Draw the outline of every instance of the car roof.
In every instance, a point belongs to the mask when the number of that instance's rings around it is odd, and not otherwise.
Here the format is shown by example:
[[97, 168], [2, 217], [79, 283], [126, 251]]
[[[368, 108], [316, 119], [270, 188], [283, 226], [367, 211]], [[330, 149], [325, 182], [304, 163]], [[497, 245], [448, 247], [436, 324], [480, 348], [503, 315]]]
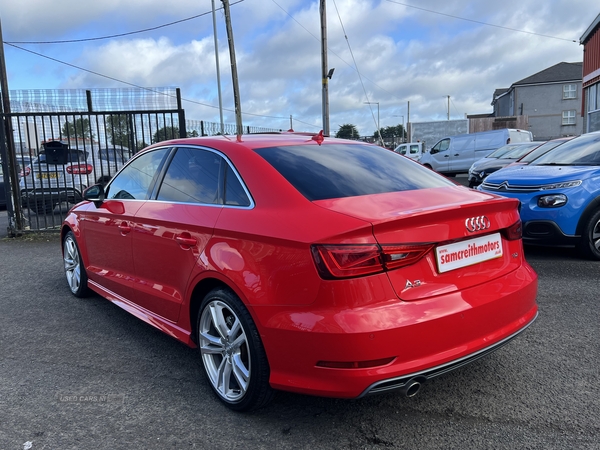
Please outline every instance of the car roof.
[[212, 146], [218, 146], [225, 143], [238, 144], [251, 149], [282, 146], [299, 145], [310, 143], [316, 144], [322, 139], [321, 143], [327, 144], [336, 143], [343, 143], [357, 145], [375, 145], [363, 141], [349, 140], [323, 136], [322, 132], [316, 133], [284, 132], [274, 132], [272, 133], [246, 134], [237, 136], [229, 136], [223, 135], [187, 138], [175, 139], [166, 141], [162, 141], [151, 146], [149, 148], [168, 145], [187, 145]]

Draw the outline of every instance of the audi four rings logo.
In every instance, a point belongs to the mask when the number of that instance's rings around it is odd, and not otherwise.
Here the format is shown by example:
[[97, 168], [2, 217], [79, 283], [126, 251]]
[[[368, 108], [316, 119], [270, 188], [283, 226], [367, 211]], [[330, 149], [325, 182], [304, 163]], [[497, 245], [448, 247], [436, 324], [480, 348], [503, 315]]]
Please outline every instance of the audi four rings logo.
[[465, 224], [467, 231], [471, 232], [480, 231], [487, 229], [491, 226], [490, 220], [485, 216], [476, 216], [478, 217], [473, 217], [466, 219]]

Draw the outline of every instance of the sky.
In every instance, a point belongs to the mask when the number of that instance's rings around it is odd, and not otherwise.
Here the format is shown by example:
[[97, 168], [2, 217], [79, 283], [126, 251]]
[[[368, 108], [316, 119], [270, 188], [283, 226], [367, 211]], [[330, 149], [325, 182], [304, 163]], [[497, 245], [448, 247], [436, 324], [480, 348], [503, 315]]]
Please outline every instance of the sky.
[[[493, 92], [561, 62], [582, 62], [583, 48], [578, 41], [600, 12], [598, 0], [397, 0], [326, 0], [328, 67], [335, 69], [328, 86], [331, 135], [343, 124], [355, 124], [361, 136], [372, 135], [377, 128], [413, 122], [464, 118], [466, 114], [491, 113]], [[103, 0], [92, 2], [77, 0], [0, 0], [0, 12], [9, 90], [121, 88], [135, 87], [180, 87], [187, 119], [219, 122], [219, 103], [211, 0]], [[320, 1], [303, 0], [230, 0], [231, 20], [235, 50], [243, 124], [259, 127], [315, 132], [323, 128]], [[218, 47], [224, 123], [235, 124], [230, 55], [222, 1], [215, 0]], [[81, 40], [64, 44], [48, 42]]]

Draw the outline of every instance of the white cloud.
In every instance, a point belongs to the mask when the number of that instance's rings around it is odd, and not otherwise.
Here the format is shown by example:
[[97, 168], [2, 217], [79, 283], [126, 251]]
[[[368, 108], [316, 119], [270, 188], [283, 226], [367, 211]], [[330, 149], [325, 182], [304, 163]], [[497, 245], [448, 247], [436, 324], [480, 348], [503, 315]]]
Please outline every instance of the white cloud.
[[[562, 61], [575, 62], [584, 58], [577, 40], [597, 16], [598, 6], [593, 0], [550, 0], [543, 2], [508, 0], [497, 2], [431, 0], [404, 7], [414, 1], [336, 0], [327, 2], [329, 66], [336, 69], [329, 86], [331, 132], [343, 123], [354, 123], [362, 134], [371, 134], [377, 124], [366, 101], [379, 102], [381, 126], [390, 126], [407, 119], [407, 101], [412, 121], [445, 119], [448, 94], [451, 98], [451, 118], [460, 118], [466, 113], [490, 113], [493, 90], [504, 87]], [[245, 0], [231, 7], [243, 113], [246, 124], [287, 129], [290, 115], [296, 118], [294, 128], [315, 131], [321, 126], [321, 74], [319, 6], [317, 1], [287, 0]], [[74, 44], [22, 46], [123, 81], [143, 86], [180, 86], [183, 97], [217, 106], [212, 18], [209, 14], [192, 21], [125, 38]], [[153, 0], [107, 0], [100, 2], [26, 0], [3, 7], [3, 28], [5, 41], [68, 39], [104, 35], [145, 28], [210, 11], [210, 1], [184, 0], [167, 4]], [[10, 89], [124, 86], [116, 82], [36, 57], [6, 46]], [[225, 108], [233, 110], [229, 56], [223, 13], [218, 13], [221, 77]], [[218, 110], [186, 102], [187, 117], [217, 122]], [[553, 36], [577, 42], [542, 37], [537, 34]], [[487, 26], [476, 22], [494, 24], [505, 28]], [[530, 31], [531, 35], [506, 28]], [[227, 111], [226, 117], [233, 122], [233, 115]], [[471, 18], [471, 22], [449, 16]]]

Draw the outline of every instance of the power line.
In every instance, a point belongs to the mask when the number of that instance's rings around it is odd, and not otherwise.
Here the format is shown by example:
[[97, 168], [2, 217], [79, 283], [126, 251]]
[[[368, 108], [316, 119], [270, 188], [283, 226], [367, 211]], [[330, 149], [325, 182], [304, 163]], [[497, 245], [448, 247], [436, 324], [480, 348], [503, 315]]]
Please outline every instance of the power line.
[[[178, 24], [198, 18], [212, 13], [212, 10], [204, 13], [161, 25], [140, 30], [105, 36], [68, 40], [46, 41], [16, 41], [4, 42], [7, 44], [53, 44], [76, 43], [112, 39], [137, 34], [148, 32]], [[231, 4], [232, 6], [245, 0], [239, 0]], [[217, 8], [218, 10], [223, 8]]]
[[475, 20], [435, 11], [420, 7], [404, 3], [399, 2], [394, 0], [387, 0], [385, 1], [403, 6], [410, 8], [416, 9], [430, 13], [461, 20], [479, 24], [482, 25], [498, 28], [516, 32], [528, 34], [543, 37], [577, 43], [577, 40], [563, 38], [522, 30], [503, 26], [497, 25]]

